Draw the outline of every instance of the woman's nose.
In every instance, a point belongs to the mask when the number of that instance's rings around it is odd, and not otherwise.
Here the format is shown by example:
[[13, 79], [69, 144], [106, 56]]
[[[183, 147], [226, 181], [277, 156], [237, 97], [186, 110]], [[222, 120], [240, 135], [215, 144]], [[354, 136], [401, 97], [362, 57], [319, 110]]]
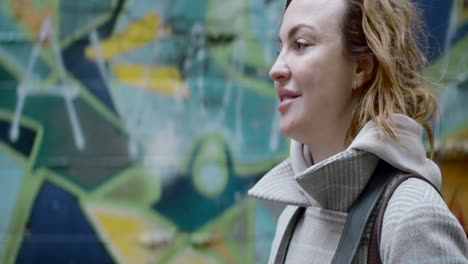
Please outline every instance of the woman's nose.
[[291, 74], [289, 69], [287, 65], [282, 58], [278, 57], [277, 59], [271, 68], [269, 74], [270, 78], [274, 81], [283, 81], [289, 79]]

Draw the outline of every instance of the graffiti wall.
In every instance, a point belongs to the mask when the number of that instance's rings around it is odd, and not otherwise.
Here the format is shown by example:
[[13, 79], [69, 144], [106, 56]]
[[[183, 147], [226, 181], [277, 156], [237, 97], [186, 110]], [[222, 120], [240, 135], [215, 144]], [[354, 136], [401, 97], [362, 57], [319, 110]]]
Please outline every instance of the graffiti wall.
[[251, 263], [265, 260], [274, 226], [274, 216], [266, 206], [245, 197], [246, 190], [265, 172], [287, 155], [287, 145], [276, 129], [275, 95], [267, 74], [276, 52], [275, 41], [283, 4], [271, 1], [122, 1], [28, 1], [2, 1], [0, 8], [0, 92], [0, 162], [2, 209], [0, 224], [1, 263]]
[[[0, 199], [0, 263], [266, 263], [276, 222], [277, 209], [265, 203], [246, 198], [246, 190], [274, 165], [288, 155], [288, 144], [277, 129], [276, 97], [267, 73], [276, 56], [277, 34], [284, 2], [267, 0], [195, 0], [136, 1], [114, 0], [105, 1], [83, 0], [5, 0], [0, 2]], [[425, 17], [430, 33], [432, 64], [427, 73], [440, 84], [432, 87], [440, 96], [443, 108], [439, 135], [440, 147], [452, 139], [468, 138], [468, 114], [462, 106], [467, 102], [468, 58], [468, 1], [424, 1]], [[457, 206], [460, 218], [467, 217], [468, 183], [455, 174], [446, 191]]]
[[433, 14], [428, 16], [431, 35], [440, 39], [440, 41], [431, 43], [434, 56], [430, 67], [427, 71], [428, 86], [432, 87], [438, 96], [440, 108], [439, 118], [434, 126], [436, 134], [436, 156], [443, 174], [443, 180], [442, 193], [448, 205], [463, 226], [468, 236], [468, 109], [467, 105], [468, 99], [468, 0], [463, 0], [452, 1], [445, 9], [433, 9]]

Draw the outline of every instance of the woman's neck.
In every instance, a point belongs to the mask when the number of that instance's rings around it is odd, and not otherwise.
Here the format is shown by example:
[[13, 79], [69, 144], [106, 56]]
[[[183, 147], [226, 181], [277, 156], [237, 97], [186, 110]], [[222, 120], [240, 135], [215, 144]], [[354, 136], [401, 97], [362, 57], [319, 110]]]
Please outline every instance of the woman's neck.
[[336, 128], [333, 132], [324, 133], [320, 136], [316, 136], [308, 140], [304, 140], [303, 142], [308, 148], [313, 160], [313, 164], [316, 164], [332, 156], [345, 150], [348, 146], [345, 141], [346, 133], [342, 132], [347, 130], [343, 129]]
[[329, 142], [329, 144], [306, 144], [311, 154], [313, 159], [313, 163], [316, 164], [322, 161], [323, 160], [325, 160], [334, 155], [341, 152], [347, 148], [344, 144], [333, 144], [336, 142]]

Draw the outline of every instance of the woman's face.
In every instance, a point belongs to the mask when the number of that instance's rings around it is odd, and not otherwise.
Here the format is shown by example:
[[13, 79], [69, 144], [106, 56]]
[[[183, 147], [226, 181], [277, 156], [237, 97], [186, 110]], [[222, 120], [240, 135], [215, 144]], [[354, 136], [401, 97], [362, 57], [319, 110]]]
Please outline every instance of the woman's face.
[[306, 144], [311, 140], [320, 139], [324, 143], [338, 139], [343, 141], [351, 120], [352, 98], [352, 87], [356, 67], [354, 61], [345, 53], [340, 22], [345, 10], [345, 0], [293, 0], [285, 12], [280, 32], [281, 49], [278, 57], [270, 71], [270, 76], [274, 81], [275, 88], [280, 100], [278, 110], [281, 114], [280, 129], [284, 136], [289, 137]]

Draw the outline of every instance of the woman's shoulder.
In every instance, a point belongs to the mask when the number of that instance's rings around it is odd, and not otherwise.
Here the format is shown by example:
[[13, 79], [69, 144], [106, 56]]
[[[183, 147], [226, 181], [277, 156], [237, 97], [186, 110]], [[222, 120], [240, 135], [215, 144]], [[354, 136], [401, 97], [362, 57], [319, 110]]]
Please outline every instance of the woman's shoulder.
[[466, 235], [459, 222], [451, 212], [440, 194], [432, 185], [425, 181], [417, 178], [409, 178], [401, 183], [394, 192], [389, 202], [385, 212], [382, 226], [381, 243], [380, 251], [384, 263], [412, 263], [421, 262], [426, 263], [422, 259], [426, 260], [431, 263], [468, 263], [468, 241]]
[[[448, 208], [441, 194], [435, 187], [424, 180], [414, 177], [410, 177], [403, 181], [398, 186], [394, 191], [389, 201], [386, 214], [390, 212], [398, 213], [399, 212], [404, 214], [409, 211], [423, 209], [428, 207], [442, 207], [448, 210]], [[404, 174], [399, 174], [395, 177], [395, 181], [401, 178], [406, 178]]]

